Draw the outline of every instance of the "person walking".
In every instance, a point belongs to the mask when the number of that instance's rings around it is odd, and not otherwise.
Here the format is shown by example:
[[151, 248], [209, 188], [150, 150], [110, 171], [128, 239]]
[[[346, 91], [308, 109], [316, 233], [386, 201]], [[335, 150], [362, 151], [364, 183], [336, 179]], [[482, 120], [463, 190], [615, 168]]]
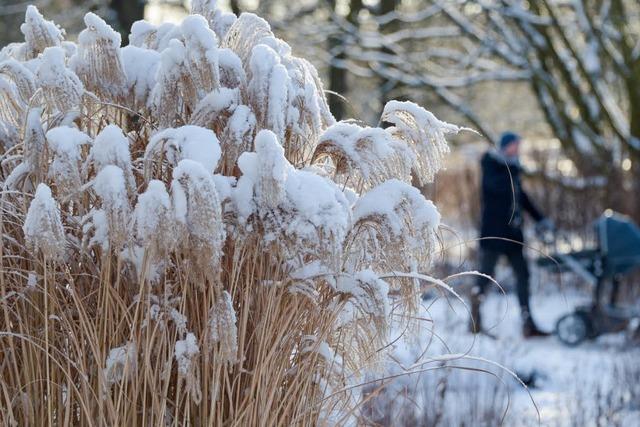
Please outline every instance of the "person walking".
[[[552, 224], [533, 203], [522, 187], [520, 175], [522, 171], [519, 160], [520, 136], [512, 132], [505, 132], [501, 137], [498, 148], [487, 151], [481, 159], [482, 177], [481, 192], [482, 210], [479, 258], [480, 263], [479, 270], [484, 275], [493, 276], [496, 264], [502, 256], [506, 257], [515, 275], [517, 283], [517, 295], [520, 307], [522, 322], [522, 330], [525, 337], [545, 336], [549, 334], [539, 330], [531, 315], [528, 265], [523, 253], [523, 213], [527, 212], [538, 224], [540, 228], [552, 229]], [[471, 297], [471, 331], [475, 333], [483, 332], [480, 307], [486, 287], [490, 279], [479, 275]]]

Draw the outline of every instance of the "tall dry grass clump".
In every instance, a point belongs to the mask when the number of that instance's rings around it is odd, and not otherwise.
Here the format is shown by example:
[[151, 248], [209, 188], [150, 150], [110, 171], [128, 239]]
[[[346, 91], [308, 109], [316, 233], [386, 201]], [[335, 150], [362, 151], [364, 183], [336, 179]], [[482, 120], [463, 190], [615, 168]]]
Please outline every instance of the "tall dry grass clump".
[[237, 17], [215, 9], [215, 1], [193, 1], [194, 13], [179, 25], [138, 22], [132, 27], [131, 45], [121, 49], [120, 36], [95, 14], [88, 14], [77, 44], [65, 41], [64, 32], [30, 6], [22, 29], [26, 42], [6, 46], [0, 53], [1, 237], [0, 304], [0, 421], [5, 425], [280, 425], [345, 424], [356, 414], [360, 399], [360, 372], [380, 355], [386, 342], [386, 326], [395, 310], [415, 305], [417, 280], [409, 273], [428, 270], [440, 217], [435, 207], [408, 183], [413, 177], [429, 182], [447, 149], [444, 134], [458, 131], [412, 103], [388, 103], [383, 118], [395, 126], [385, 130], [334, 122], [316, 71], [307, 61], [292, 56], [289, 45], [274, 36], [265, 20], [249, 13]]

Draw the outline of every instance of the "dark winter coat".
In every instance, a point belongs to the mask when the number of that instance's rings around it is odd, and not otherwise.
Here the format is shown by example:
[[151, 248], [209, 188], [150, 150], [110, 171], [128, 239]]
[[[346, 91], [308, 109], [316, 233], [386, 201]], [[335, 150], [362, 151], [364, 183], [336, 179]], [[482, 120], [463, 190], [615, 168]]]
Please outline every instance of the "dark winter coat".
[[[543, 215], [534, 205], [522, 187], [520, 178], [521, 166], [516, 162], [508, 161], [496, 151], [486, 152], [481, 161], [482, 175], [481, 196], [482, 204], [481, 237], [480, 244], [481, 248], [502, 252], [520, 250], [522, 245], [501, 239], [507, 239], [522, 243], [524, 239], [522, 230], [523, 220], [523, 211], [528, 212], [536, 222], [543, 219]], [[491, 237], [500, 239], [487, 239]]]

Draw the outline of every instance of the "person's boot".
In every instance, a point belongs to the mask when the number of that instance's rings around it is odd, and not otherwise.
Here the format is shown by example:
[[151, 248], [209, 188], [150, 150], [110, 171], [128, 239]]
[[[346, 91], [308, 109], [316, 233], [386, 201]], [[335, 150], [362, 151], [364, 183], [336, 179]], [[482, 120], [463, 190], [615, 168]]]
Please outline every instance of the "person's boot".
[[523, 325], [522, 329], [524, 338], [546, 337], [550, 335], [550, 334], [539, 329], [533, 320], [530, 314], [524, 309], [522, 314], [523, 318]]
[[471, 296], [470, 301], [470, 311], [471, 317], [469, 323], [469, 329], [471, 333], [476, 334], [482, 334], [482, 335], [495, 340], [497, 337], [496, 335], [488, 331], [482, 327], [482, 318], [480, 309], [482, 300], [484, 299], [482, 294], [474, 292]]
[[470, 314], [469, 331], [475, 334], [480, 333], [482, 329], [481, 315], [480, 310], [481, 300], [481, 296], [478, 290], [474, 288], [471, 293], [470, 302]]

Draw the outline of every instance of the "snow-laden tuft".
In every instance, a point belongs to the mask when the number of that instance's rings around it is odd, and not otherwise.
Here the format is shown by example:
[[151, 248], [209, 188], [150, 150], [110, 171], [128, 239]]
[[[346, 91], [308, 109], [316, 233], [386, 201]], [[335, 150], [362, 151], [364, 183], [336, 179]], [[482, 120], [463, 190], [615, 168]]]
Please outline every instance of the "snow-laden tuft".
[[64, 33], [54, 22], [46, 20], [40, 13], [36, 6], [30, 5], [26, 8], [25, 18], [25, 22], [20, 26], [20, 30], [25, 37], [25, 41], [22, 54], [25, 60], [36, 58], [41, 53], [48, 47], [60, 46], [63, 40]]
[[39, 59], [39, 64], [37, 68], [36, 75], [46, 101], [55, 109], [62, 112], [77, 108], [84, 90], [83, 84], [76, 74], [72, 70], [68, 69], [65, 63], [65, 51], [60, 47], [48, 47], [44, 51]]
[[199, 126], [188, 125], [178, 128], [166, 129], [154, 135], [149, 142], [145, 154], [145, 158], [149, 159], [159, 154], [163, 150], [168, 159], [173, 165], [177, 165], [181, 160], [192, 160], [201, 164], [205, 170], [211, 173], [216, 169], [221, 155], [221, 149], [218, 139], [213, 131]]
[[164, 183], [158, 180], [151, 180], [145, 192], [138, 197], [138, 201], [134, 211], [134, 215], [136, 235], [140, 240], [143, 247], [152, 249], [156, 251], [167, 251], [172, 249], [175, 231], [174, 226], [175, 219], [170, 197]]
[[137, 349], [135, 343], [131, 342], [127, 342], [125, 345], [111, 349], [106, 360], [106, 365], [103, 371], [104, 377], [108, 385], [110, 386], [135, 375], [137, 368]]
[[214, 277], [218, 272], [216, 268], [222, 256], [222, 247], [227, 236], [222, 218], [221, 204], [212, 174], [203, 167], [201, 163], [189, 159], [181, 160], [174, 170], [171, 188], [176, 219], [186, 230], [186, 235], [182, 236], [182, 244], [188, 244], [192, 251], [193, 261], [197, 267]]
[[330, 180], [310, 172], [295, 169], [286, 159], [283, 148], [272, 131], [262, 130], [255, 138], [256, 153], [243, 153], [238, 162], [242, 175], [237, 184], [234, 198], [242, 221], [246, 221], [252, 215], [257, 215], [270, 223], [270, 232], [265, 237], [269, 240], [277, 239], [279, 232], [290, 238], [295, 238], [310, 245], [322, 240], [319, 235], [339, 243], [343, 240], [350, 224], [350, 213], [349, 204], [341, 190]]
[[439, 120], [430, 112], [410, 101], [390, 101], [385, 105], [381, 119], [395, 125], [387, 130], [397, 137], [406, 142], [416, 155], [417, 161], [414, 167], [414, 172], [422, 185], [432, 181], [435, 175], [441, 167], [445, 155], [449, 153], [449, 148], [445, 139], [447, 135], [458, 133], [461, 129], [454, 125]]
[[338, 174], [349, 177], [357, 188], [365, 189], [393, 178], [399, 178], [405, 181], [410, 181], [412, 165], [416, 162], [416, 156], [407, 144], [401, 140], [396, 139], [391, 133], [379, 128], [361, 127], [355, 124], [343, 122], [339, 122], [326, 129], [320, 137], [313, 162], [320, 163], [328, 156], [332, 161]]
[[37, 188], [33, 199], [30, 205], [22, 228], [28, 245], [33, 248], [40, 250], [45, 257], [54, 260], [62, 258], [66, 247], [65, 236], [59, 209], [57, 204], [52, 196], [51, 189], [45, 184], [40, 183]]
[[254, 47], [251, 54], [250, 67], [251, 80], [249, 82], [248, 89], [254, 102], [253, 106], [259, 125], [263, 128], [272, 130], [280, 140], [284, 137], [288, 95], [288, 88], [290, 81], [286, 68], [281, 64], [279, 55], [269, 46], [261, 44]]
[[56, 185], [60, 193], [67, 197], [77, 193], [82, 185], [82, 180], [80, 167], [81, 157], [81, 146], [90, 143], [91, 139], [88, 135], [73, 127], [61, 126], [49, 130], [46, 134], [46, 139], [49, 147], [53, 153], [53, 160], [49, 166], [48, 176]]
[[354, 208], [354, 218], [356, 222], [369, 217], [382, 217], [395, 237], [401, 237], [407, 225], [403, 214], [399, 209], [407, 209], [411, 211], [412, 226], [418, 228], [428, 227], [434, 229], [439, 226], [440, 215], [435, 205], [421, 194], [418, 189], [398, 180], [389, 180], [369, 191], [360, 197]]
[[114, 125], [108, 125], [98, 134], [93, 142], [90, 152], [89, 158], [93, 163], [96, 170], [100, 171], [108, 165], [113, 165], [118, 167], [122, 170], [126, 180], [127, 189], [131, 192], [135, 191], [135, 181], [132, 172], [132, 165], [128, 139], [119, 127]]
[[122, 54], [120, 49], [121, 41], [121, 36], [100, 17], [90, 12], [85, 15], [84, 20], [86, 27], [78, 36], [77, 52], [69, 59], [69, 66], [80, 78], [86, 88], [102, 98], [117, 101], [124, 95], [127, 81], [123, 66]]
[[102, 210], [105, 213], [109, 231], [109, 241], [117, 248], [130, 238], [130, 221], [131, 209], [129, 203], [124, 174], [123, 170], [117, 166], [113, 165], [107, 165], [99, 172], [94, 181], [93, 188], [95, 192], [101, 200]]
[[209, 337], [211, 342], [219, 346], [223, 359], [227, 362], [234, 363], [237, 359], [238, 346], [237, 327], [237, 317], [233, 306], [233, 302], [231, 296], [227, 291], [223, 291], [215, 303], [214, 307], [210, 310], [208, 323], [209, 329]]
[[133, 98], [135, 105], [140, 106], [144, 106], [148, 101], [148, 97], [156, 82], [156, 75], [160, 61], [160, 54], [154, 50], [137, 47], [133, 45], [129, 45], [121, 50], [124, 70], [127, 81], [127, 91]]
[[197, 340], [193, 333], [188, 333], [185, 338], [186, 339], [176, 341], [174, 352], [179, 374], [185, 376], [190, 372], [193, 360], [199, 353], [199, 348]]

